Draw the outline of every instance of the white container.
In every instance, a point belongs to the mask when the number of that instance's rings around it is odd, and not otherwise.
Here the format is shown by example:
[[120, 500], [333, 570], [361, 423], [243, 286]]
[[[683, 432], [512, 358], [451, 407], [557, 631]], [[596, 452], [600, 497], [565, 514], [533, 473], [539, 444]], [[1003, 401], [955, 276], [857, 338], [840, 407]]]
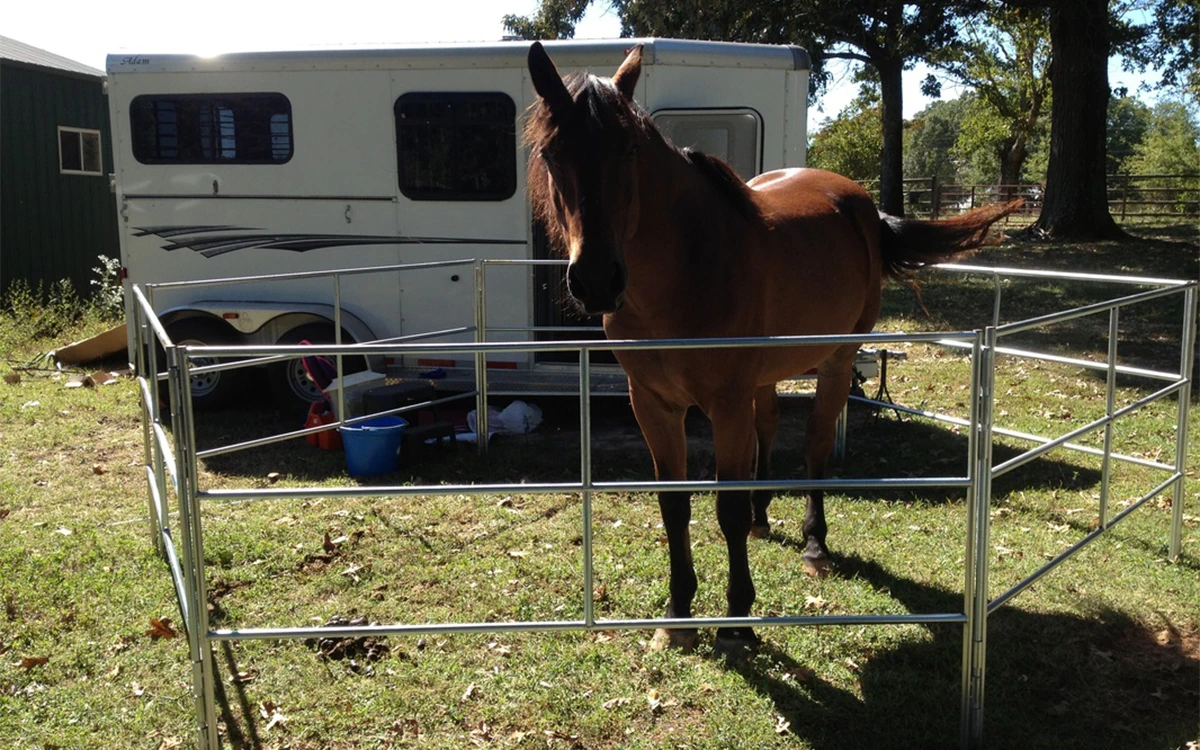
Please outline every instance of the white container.
[[340, 379], [335, 379], [324, 391], [332, 405], [334, 415], [340, 419], [339, 410], [339, 392], [342, 388], [342, 380], [345, 384], [345, 402], [348, 418], [363, 415], [363, 395], [372, 388], [380, 387], [388, 384], [388, 379], [386, 375], [371, 371], [364, 371], [348, 375]]

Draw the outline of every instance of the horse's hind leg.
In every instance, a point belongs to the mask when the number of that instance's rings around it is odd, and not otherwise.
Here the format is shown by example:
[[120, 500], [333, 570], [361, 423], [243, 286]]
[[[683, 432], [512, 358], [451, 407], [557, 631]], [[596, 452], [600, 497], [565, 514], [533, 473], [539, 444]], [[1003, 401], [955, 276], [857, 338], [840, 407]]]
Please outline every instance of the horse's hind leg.
[[[809, 479], [825, 479], [827, 461], [835, 442], [836, 423], [847, 402], [852, 382], [853, 364], [858, 345], [841, 347], [818, 367], [818, 380], [814, 408], [807, 424], [806, 439], [806, 462]], [[827, 528], [825, 516], [823, 490], [812, 490], [809, 496], [803, 528], [806, 546], [803, 556], [805, 573], [816, 576], [822, 576], [828, 573], [831, 564], [826, 544]]]
[[[716, 403], [706, 408], [712, 421], [717, 464], [717, 479], [721, 481], [736, 481], [750, 478], [755, 458], [756, 440], [754, 429], [754, 412], [751, 394], [748, 390], [741, 399], [732, 393], [719, 396]], [[726, 541], [729, 565], [729, 575], [727, 591], [728, 615], [732, 617], [748, 617], [755, 598], [755, 591], [749, 568], [747, 542], [753, 518], [750, 491], [718, 491], [717, 502], [718, 521]], [[714, 649], [718, 656], [724, 655], [734, 659], [741, 659], [755, 651], [760, 641], [750, 627], [718, 628]]]
[[[630, 381], [630, 395], [635, 415], [654, 460], [656, 479], [665, 481], [686, 479], [686, 440], [684, 426], [685, 408], [672, 407], [655, 396], [639, 389]], [[670, 595], [666, 618], [691, 618], [691, 602], [697, 590], [697, 580], [692, 562], [690, 537], [691, 495], [687, 492], [659, 492], [659, 506], [668, 542], [670, 569]], [[669, 647], [688, 652], [694, 648], [698, 635], [695, 629], [658, 629], [650, 646], [654, 651]]]
[[[755, 432], [757, 439], [757, 451], [755, 480], [768, 480], [770, 473], [770, 455], [772, 443], [777, 431], [779, 422], [779, 407], [775, 384], [760, 386], [755, 392]], [[770, 530], [767, 509], [771, 502], [773, 494], [771, 490], [755, 490], [752, 495], [753, 519], [749, 535], [758, 538], [768, 537]]]

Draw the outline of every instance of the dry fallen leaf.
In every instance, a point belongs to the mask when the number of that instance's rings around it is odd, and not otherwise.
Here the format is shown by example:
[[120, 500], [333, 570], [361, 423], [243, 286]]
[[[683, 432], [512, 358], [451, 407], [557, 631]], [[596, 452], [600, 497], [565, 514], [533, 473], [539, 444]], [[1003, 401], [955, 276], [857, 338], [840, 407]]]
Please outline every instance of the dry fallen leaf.
[[150, 623], [151, 627], [146, 632], [152, 639], [177, 637], [178, 633], [173, 629], [171, 619], [166, 617], [162, 618], [151, 618]]
[[662, 702], [658, 692], [654, 689], [650, 689], [646, 694], [646, 698], [649, 708], [652, 713], [658, 713], [662, 708]]
[[803, 683], [809, 683], [815, 676], [814, 670], [804, 666], [797, 666], [784, 673], [784, 680], [794, 680]]
[[782, 716], [776, 716], [774, 724], [774, 731], [778, 734], [784, 734], [788, 732], [790, 727], [790, 722]]
[[21, 376], [16, 372], [9, 372], [4, 374], [4, 382], [8, 384], [13, 385], [19, 384], [21, 380]]
[[323, 542], [323, 547], [326, 552], [331, 554], [337, 550], [337, 546], [333, 543], [328, 532], [325, 532]]
[[593, 590], [593, 601], [598, 602], [604, 601], [607, 597], [607, 588], [605, 584], [601, 584]]
[[267, 475], [267, 479], [269, 483], [274, 484], [279, 481], [282, 475], [278, 472], [269, 472]]
[[94, 474], [98, 475], [102, 475], [108, 472], [104, 465], [98, 463], [93, 465], [92, 470]]
[[826, 600], [819, 596], [805, 595], [804, 609], [811, 609], [820, 610], [824, 609], [827, 604]]
[[48, 661], [48, 657], [36, 657], [24, 656], [19, 664], [19, 667], [27, 670], [37, 666], [45, 665]]
[[64, 536], [68, 536], [72, 534], [72, 531], [69, 529], [64, 527], [60, 527], [55, 529], [54, 533], [60, 534]]
[[464, 692], [460, 700], [464, 703], [474, 697], [478, 690], [476, 683], [471, 683]]
[[143, 695], [145, 691], [145, 687], [140, 685], [136, 682], [131, 682], [130, 686], [132, 694], [136, 697], [139, 697]]
[[283, 728], [287, 718], [282, 714], [277, 706], [272, 701], [264, 701], [259, 703], [260, 714], [262, 718], [270, 720], [264, 729], [268, 731], [278, 725]]

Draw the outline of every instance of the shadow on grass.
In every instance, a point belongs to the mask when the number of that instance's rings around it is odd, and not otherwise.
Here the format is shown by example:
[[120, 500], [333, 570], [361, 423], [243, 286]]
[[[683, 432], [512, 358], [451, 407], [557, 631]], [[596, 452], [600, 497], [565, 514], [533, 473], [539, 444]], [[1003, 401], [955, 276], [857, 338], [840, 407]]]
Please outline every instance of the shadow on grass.
[[[1119, 612], [1104, 609], [1087, 616], [1035, 613], [1008, 606], [990, 616], [985, 705], [985, 736], [989, 748], [1177, 748], [1195, 737], [1196, 674], [1200, 664], [1197, 633], [1181, 633], [1166, 621], [1157, 632]], [[960, 626], [932, 626], [930, 641], [911, 642], [875, 655], [860, 667], [860, 696], [815, 677], [808, 682], [782, 679], [779, 675], [799, 671], [801, 664], [771, 645], [768, 632], [760, 659], [732, 667], [790, 723], [790, 732], [819, 750], [858, 747], [917, 748], [958, 747], [959, 736], [962, 630]], [[963, 596], [900, 576], [871, 561], [846, 556], [837, 560], [838, 575], [862, 580], [891, 595], [912, 612], [961, 612]]]

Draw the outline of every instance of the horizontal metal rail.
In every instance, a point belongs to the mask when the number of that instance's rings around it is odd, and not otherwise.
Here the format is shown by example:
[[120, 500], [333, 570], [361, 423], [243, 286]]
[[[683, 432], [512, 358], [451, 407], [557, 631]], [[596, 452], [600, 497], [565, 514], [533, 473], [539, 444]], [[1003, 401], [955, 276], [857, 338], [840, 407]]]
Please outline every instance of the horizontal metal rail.
[[801, 491], [814, 490], [835, 491], [843, 489], [884, 489], [911, 490], [935, 488], [965, 488], [971, 485], [966, 477], [935, 477], [931, 478], [847, 478], [816, 480], [758, 480], [718, 481], [710, 480], [663, 482], [573, 482], [551, 483], [438, 485], [389, 485], [340, 488], [238, 488], [199, 490], [196, 494], [199, 498], [213, 501], [250, 500], [307, 499], [332, 496], [353, 497], [471, 494], [480, 495], [510, 494], [516, 492], [524, 494], [577, 494], [585, 491], [615, 493], [674, 491], [709, 493], [719, 491], [749, 491], [756, 490]]
[[228, 445], [195, 452], [198, 459], [227, 454], [252, 448], [264, 446], [335, 429], [339, 427], [357, 424], [385, 416], [434, 407], [443, 404], [474, 397], [476, 392], [472, 391], [410, 405], [321, 425]]
[[[1099, 371], [1107, 371], [1109, 366], [1104, 362], [1075, 358], [1007, 347], [996, 347], [996, 353], [1022, 358], [1038, 360], [1074, 366]], [[1119, 365], [1113, 369], [1119, 374], [1162, 380], [1178, 380], [1181, 376], [1177, 373], [1173, 373]], [[957, 341], [945, 341], [938, 343], [951, 348], [971, 349], [970, 345]]]
[[[971, 423], [966, 419], [942, 413], [928, 411], [877, 400], [867, 397], [851, 395], [850, 399], [857, 402], [888, 409], [903, 413], [948, 423], [963, 427], [969, 427]], [[1115, 453], [1109, 453], [1112, 459], [1156, 469], [1174, 471], [1174, 466], [1138, 457]], [[1054, 439], [1009, 429], [993, 426], [992, 433], [1032, 442], [1047, 443]], [[1061, 447], [1080, 452], [1101, 456], [1104, 450], [1070, 442], [1062, 443]]]
[[1192, 280], [1095, 274], [1074, 272], [1051, 271], [1006, 267], [994, 267], [952, 263], [946, 264], [932, 264], [934, 268], [947, 271], [1018, 277], [1039, 278], [1138, 285], [1150, 285], [1180, 287], [1197, 284]]
[[[438, 331], [374, 340], [368, 342], [349, 344], [342, 344], [343, 354], [352, 353], [354, 347], [370, 344], [382, 345], [387, 344], [396, 344], [475, 332], [475, 326], [462, 326]], [[193, 376], [200, 374], [268, 364], [272, 363], [293, 360], [294, 356], [273, 354], [275, 355], [264, 356], [190, 368], [189, 372]], [[244, 349], [257, 351], [257, 347], [245, 345]], [[310, 354], [306, 356], [322, 356], [318, 354]]]
[[1183, 388], [1187, 381], [1179, 381], [1159, 390], [1148, 396], [1083, 426], [1039, 446], [994, 467], [992, 471], [993, 478], [998, 477], [1068, 442], [1113, 422], [1122, 416], [1172, 394]]
[[1048, 572], [1075, 554], [1080, 550], [1117, 524], [1148, 501], [1183, 478], [1184, 474], [1176, 472], [1148, 493], [1115, 516], [1104, 526], [1100, 526], [1040, 567], [1033, 573], [990, 602], [987, 609], [989, 614], [1003, 605], [1023, 591]]
[[[923, 333], [886, 333], [757, 337], [750, 338], [740, 337], [681, 339], [638, 339], [582, 340], [554, 342], [490, 342], [484, 343], [408, 344], [403, 346], [403, 353], [412, 355], [432, 353], [451, 354], [554, 352], [657, 350], [694, 349], [727, 349], [841, 346], [850, 344], [935, 343], [941, 340], [974, 340], [975, 332], [957, 332], [945, 333], [927, 332]], [[384, 355], [396, 352], [396, 347], [376, 344], [361, 344], [337, 346], [324, 344], [311, 346], [295, 345], [255, 346], [253, 350], [294, 357], [310, 355], [334, 356], [338, 354]], [[190, 356], [238, 357], [246, 353], [247, 347], [229, 346], [188, 346]]]
[[160, 321], [152, 306], [146, 298], [139, 285], [133, 285], [132, 290], [135, 303], [140, 309], [141, 313], [144, 317], [162, 346], [167, 347], [173, 346], [173, 342]]
[[459, 634], [513, 632], [541, 632], [571, 630], [595, 631], [600, 630], [667, 629], [733, 627], [822, 626], [827, 625], [926, 625], [967, 623], [967, 615], [958, 613], [932, 614], [856, 615], [698, 618], [631, 619], [599, 619], [589, 624], [586, 620], [460, 623], [409, 625], [379, 625], [279, 628], [218, 629], [208, 631], [208, 637], [215, 640], [341, 638], [442, 634]]
[[165, 468], [177, 496], [180, 488], [177, 467], [175, 458], [168, 435], [162, 425], [156, 422], [150, 425], [158, 448], [162, 455]]
[[1181, 282], [1179, 285], [1142, 292], [1115, 299], [1083, 306], [1003, 325], [997, 327], [997, 335], [1001, 337], [1083, 317], [1093, 314], [1132, 304], [1148, 301], [1174, 295], [1187, 288], [1196, 286], [1197, 282]]

